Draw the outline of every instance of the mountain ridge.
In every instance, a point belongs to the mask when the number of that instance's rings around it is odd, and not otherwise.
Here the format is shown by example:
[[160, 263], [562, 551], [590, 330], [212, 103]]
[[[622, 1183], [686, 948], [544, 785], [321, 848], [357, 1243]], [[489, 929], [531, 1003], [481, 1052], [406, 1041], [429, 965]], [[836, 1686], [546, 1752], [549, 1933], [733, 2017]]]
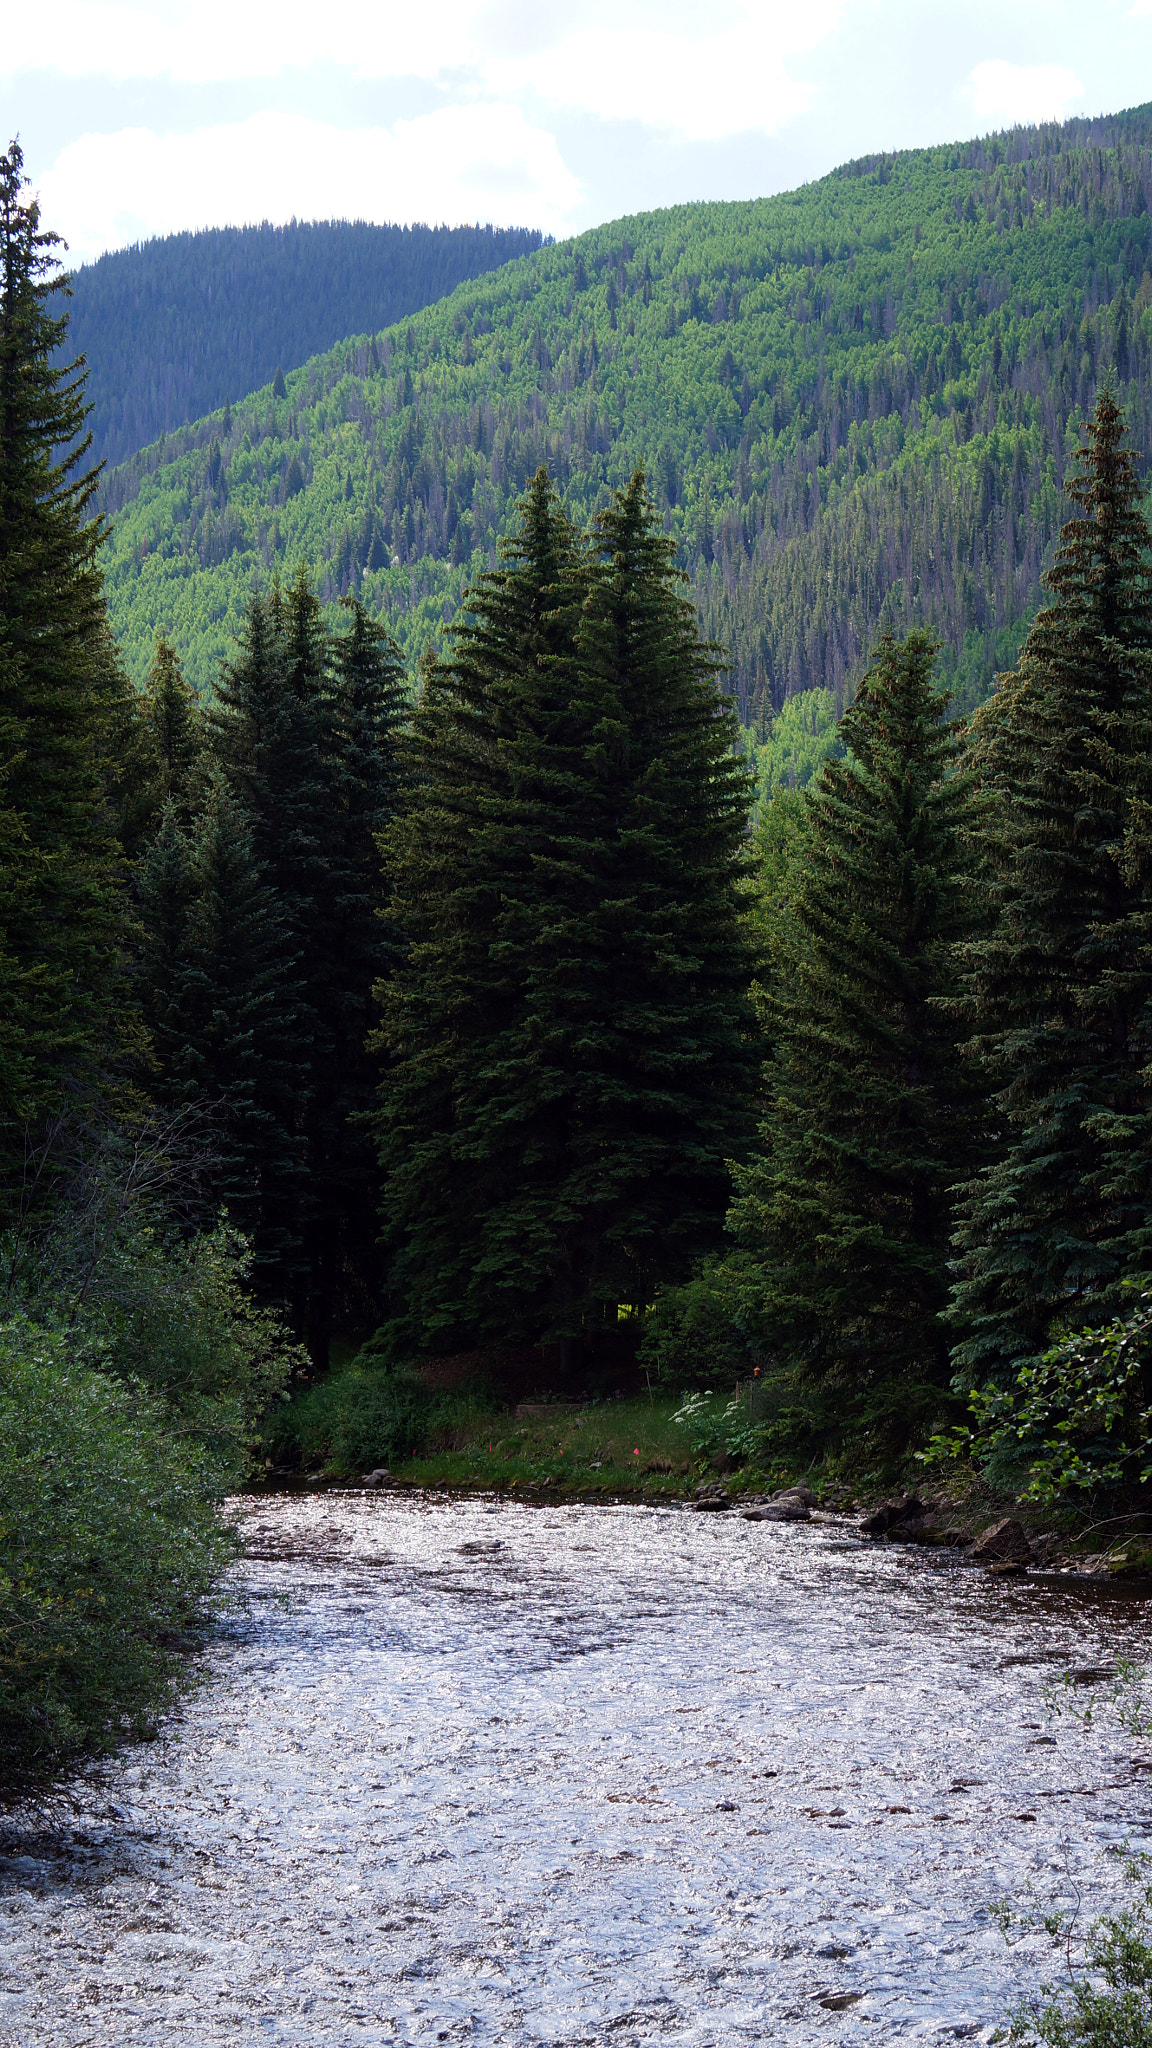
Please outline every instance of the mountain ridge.
[[88, 358], [94, 458], [117, 464], [162, 435], [270, 382], [276, 371], [295, 368], [350, 334], [385, 327], [446, 295], [460, 283], [544, 243], [540, 231], [514, 228], [401, 226], [355, 221], [291, 221], [175, 233], [109, 253], [71, 274], [70, 347]]
[[411, 660], [452, 615], [466, 581], [491, 563], [530, 474], [544, 461], [581, 524], [643, 462], [707, 630], [727, 651], [742, 719], [763, 729], [786, 700], [811, 687], [850, 695], [878, 626], [927, 625], [942, 638], [941, 670], [963, 709], [980, 700], [1026, 630], [1060, 521], [1065, 463], [1102, 377], [1112, 374], [1139, 447], [1152, 447], [1152, 105], [1111, 116], [862, 159], [792, 193], [755, 201], [700, 203], [622, 219], [488, 273], [376, 337], [349, 338], [290, 376], [283, 401], [264, 390], [143, 452], [105, 481], [110, 601], [133, 674], [141, 674], [156, 630], [171, 631], [203, 688], [236, 630], [251, 583], [307, 560], [326, 603], [353, 587], [393, 626]]

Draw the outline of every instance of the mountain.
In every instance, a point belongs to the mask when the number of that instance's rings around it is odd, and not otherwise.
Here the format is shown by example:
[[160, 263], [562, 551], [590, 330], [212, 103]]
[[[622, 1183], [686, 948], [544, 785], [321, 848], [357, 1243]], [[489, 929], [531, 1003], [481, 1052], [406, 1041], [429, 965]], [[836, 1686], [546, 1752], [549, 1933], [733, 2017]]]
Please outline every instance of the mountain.
[[162, 435], [254, 390], [350, 334], [386, 327], [449, 293], [458, 285], [542, 245], [539, 231], [486, 227], [379, 226], [360, 221], [294, 222], [284, 227], [264, 225], [175, 234], [106, 255], [73, 274], [69, 347], [87, 357], [95, 459], [116, 464]]
[[865, 158], [793, 193], [756, 202], [690, 205], [630, 218], [522, 257], [370, 339], [346, 340], [292, 373], [282, 399], [269, 387], [160, 441], [107, 478], [103, 503], [113, 522], [106, 558], [111, 608], [133, 675], [144, 674], [157, 630], [171, 632], [197, 685], [207, 686], [238, 629], [253, 582], [306, 560], [327, 603], [354, 586], [413, 654], [450, 619], [466, 581], [489, 562], [536, 465], [546, 463], [580, 521], [643, 462], [707, 628], [728, 650], [741, 715], [762, 737], [784, 702], [807, 690], [829, 690], [837, 714], [861, 669], [878, 624], [931, 626], [962, 708], [981, 700], [1022, 639], [1061, 517], [1065, 460], [1103, 376], [1112, 375], [1138, 447], [1152, 448], [1151, 105], [1113, 117], [1010, 132], [961, 145]]

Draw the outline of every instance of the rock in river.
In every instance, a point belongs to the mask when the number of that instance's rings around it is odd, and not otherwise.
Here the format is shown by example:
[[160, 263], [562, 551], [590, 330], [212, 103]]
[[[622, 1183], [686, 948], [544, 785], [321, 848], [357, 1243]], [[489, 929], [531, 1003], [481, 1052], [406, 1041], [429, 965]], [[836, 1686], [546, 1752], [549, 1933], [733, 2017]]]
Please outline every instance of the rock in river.
[[1025, 1532], [1017, 1520], [1008, 1517], [987, 1528], [978, 1535], [972, 1547], [971, 1555], [975, 1560], [987, 1564], [1015, 1564], [1026, 1565], [1032, 1561], [1032, 1550]]

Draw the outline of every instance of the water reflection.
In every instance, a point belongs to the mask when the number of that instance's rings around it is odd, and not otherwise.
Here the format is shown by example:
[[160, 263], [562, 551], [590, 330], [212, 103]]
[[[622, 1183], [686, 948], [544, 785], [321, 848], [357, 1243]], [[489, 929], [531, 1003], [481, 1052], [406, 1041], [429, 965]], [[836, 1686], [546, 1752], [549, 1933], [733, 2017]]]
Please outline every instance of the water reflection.
[[1148, 1827], [1149, 1797], [1137, 1745], [1107, 1721], [1089, 1732], [1045, 1716], [1041, 1689], [1059, 1669], [1150, 1658], [1146, 1594], [1050, 1578], [992, 1581], [947, 1556], [863, 1543], [835, 1526], [756, 1525], [669, 1508], [529, 1506], [360, 1494], [259, 1500], [250, 1511], [249, 1607], [232, 1618], [213, 1654], [214, 1678], [172, 1745], [133, 1752], [110, 1795], [87, 1800], [67, 1828], [7, 1845], [0, 2043], [278, 2042], [709, 2043], [987, 2039], [1015, 1989], [1035, 1978], [1037, 1951], [1008, 1953], [986, 1910], [991, 1897], [1078, 1876], [1100, 1900], [1114, 1877], [1104, 1848]]

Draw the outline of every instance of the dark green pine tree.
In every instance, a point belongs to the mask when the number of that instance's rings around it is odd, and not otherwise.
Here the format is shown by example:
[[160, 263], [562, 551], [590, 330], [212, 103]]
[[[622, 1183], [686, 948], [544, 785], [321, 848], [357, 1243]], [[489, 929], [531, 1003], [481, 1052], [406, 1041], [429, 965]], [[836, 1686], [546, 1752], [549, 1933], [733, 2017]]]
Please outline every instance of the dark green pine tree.
[[1124, 421], [1109, 389], [1099, 399], [1066, 488], [1075, 506], [1046, 580], [1055, 601], [1037, 617], [1017, 667], [975, 721], [972, 759], [993, 798], [984, 839], [996, 921], [970, 955], [968, 992], [973, 1023], [996, 1093], [997, 1158], [967, 1187], [957, 1237], [960, 1268], [954, 1307], [962, 1335], [957, 1361], [969, 1380], [1003, 1379], [1042, 1349], [1054, 1327], [1106, 1320], [1117, 1310], [1123, 1280], [1152, 1271], [1152, 1108], [1148, 1084], [1152, 1037], [1152, 568], [1133, 455], [1124, 446]]
[[116, 809], [120, 842], [130, 859], [139, 858], [159, 829], [163, 808], [171, 800], [183, 827], [188, 825], [196, 802], [205, 765], [205, 729], [196, 693], [184, 679], [178, 655], [167, 638], [161, 634], [143, 692], [133, 702], [120, 728], [115, 781], [111, 792]]
[[190, 843], [174, 799], [166, 798], [144, 851], [137, 862], [134, 879], [138, 911], [139, 935], [136, 964], [141, 1007], [156, 1065], [152, 1086], [152, 1094], [169, 1108], [188, 1106], [191, 1094], [186, 1068], [195, 1023], [189, 1003], [189, 916], [195, 892]]
[[953, 1187], [977, 1162], [980, 1101], [977, 1070], [958, 1044], [964, 1033], [949, 1011], [958, 987], [957, 945], [972, 931], [971, 857], [965, 852], [972, 800], [970, 780], [955, 772], [960, 728], [945, 719], [947, 698], [932, 686], [935, 645], [918, 632], [901, 645], [885, 636], [840, 729], [849, 757], [828, 763], [804, 797], [805, 819], [784, 913], [775, 914], [767, 1021], [772, 1042], [762, 1158], [739, 1170], [730, 1226], [756, 1268], [763, 1340], [841, 1391], [845, 1411], [905, 1434], [936, 1401], [948, 1370], [947, 1294]]
[[[315, 1143], [314, 1112], [319, 1079], [330, 1066], [334, 1049], [325, 1018], [327, 951], [315, 942], [331, 913], [331, 866], [328, 841], [335, 824], [334, 753], [327, 675], [327, 641], [320, 608], [302, 571], [287, 592], [278, 589], [252, 601], [238, 658], [221, 672], [216, 702], [206, 716], [211, 756], [226, 778], [249, 832], [253, 860], [275, 906], [286, 953], [293, 963], [294, 1098], [285, 1120], [303, 1161]], [[276, 1273], [266, 1257], [263, 1278], [286, 1298], [298, 1327], [306, 1330], [314, 1319], [315, 1272], [312, 1253], [319, 1191], [303, 1165], [284, 1180], [276, 1239], [284, 1248], [284, 1261]]]
[[[494, 1050], [516, 1029], [523, 1014], [521, 965], [505, 936], [510, 904], [530, 890], [542, 806], [531, 764], [542, 737], [556, 745], [573, 683], [576, 625], [587, 585], [573, 532], [542, 471], [523, 505], [523, 531], [506, 545], [503, 567], [480, 578], [453, 629], [451, 656], [442, 663], [426, 656], [405, 759], [406, 783], [398, 816], [384, 843], [392, 889], [389, 912], [406, 949], [402, 966], [379, 988], [384, 1020], [374, 1044], [387, 1058], [379, 1121], [391, 1336], [398, 1347], [435, 1345], [517, 1326], [522, 1289], [497, 1287], [482, 1266], [489, 1222], [526, 1166], [553, 1171], [552, 1120], [544, 1103], [527, 1133], [492, 1100]], [[549, 780], [543, 790], [545, 844], [551, 836], [562, 797]], [[525, 1244], [524, 1253], [544, 1271], [556, 1231], [552, 1227], [543, 1244]]]
[[410, 949], [384, 993], [384, 1044], [390, 1056], [381, 1124], [397, 1341], [431, 1344], [470, 1335], [555, 1335], [577, 1346], [624, 1302], [648, 1300], [660, 1279], [678, 1276], [723, 1218], [726, 1156], [736, 1142], [749, 1084], [748, 961], [738, 888], [748, 792], [714, 682], [715, 659], [701, 644], [640, 477], [610, 507], [589, 550], [579, 545], [542, 470], [523, 504], [523, 525], [500, 570], [481, 579], [454, 634], [450, 659], [427, 667], [409, 754], [411, 785], [389, 844], [395, 884], [392, 911]]
[[212, 1196], [253, 1239], [257, 1270], [265, 1291], [281, 1291], [302, 1257], [301, 1224], [305, 1172], [304, 1141], [296, 1125], [304, 1077], [297, 1025], [296, 967], [281, 911], [255, 856], [251, 826], [222, 774], [213, 774], [190, 832], [182, 831], [171, 799], [141, 870], [145, 1010], [163, 1072], [159, 1092], [172, 1106], [196, 1106], [209, 1114], [216, 1165]]
[[[9, 1039], [19, 1050], [12, 1086], [3, 1088], [7, 1116], [33, 1120], [59, 1106], [64, 1094], [115, 1087], [135, 1034], [124, 974], [125, 880], [109, 794], [118, 734], [129, 715], [130, 693], [109, 634], [98, 556], [103, 529], [90, 515], [97, 474], [85, 471], [83, 365], [61, 368], [57, 361], [67, 322], [51, 313], [57, 237], [41, 230], [36, 202], [25, 200], [21, 150], [15, 142], [0, 160], [0, 724], [7, 756], [3, 794], [9, 825], [1, 875], [5, 967], [0, 999]], [[16, 1141], [11, 1129], [0, 1135], [0, 1150]]]
[[316, 1023], [306, 1124], [313, 1219], [310, 1228], [311, 1289], [308, 1334], [313, 1358], [324, 1365], [333, 1328], [367, 1328], [380, 1316], [379, 1161], [368, 1119], [376, 1103], [380, 1064], [367, 1045], [378, 1014], [372, 989], [387, 978], [399, 954], [399, 937], [384, 918], [385, 889], [379, 840], [395, 814], [399, 781], [398, 738], [409, 695], [402, 657], [387, 632], [370, 619], [358, 599], [348, 598], [349, 629], [332, 642], [327, 724], [331, 782], [331, 816], [325, 833], [323, 885], [307, 940]]
[[160, 635], [145, 687], [144, 704], [152, 757], [154, 800], [160, 805], [171, 799], [183, 821], [188, 822], [194, 805], [199, 774], [204, 765], [205, 731], [197, 693], [185, 679], [177, 652], [166, 636]]

